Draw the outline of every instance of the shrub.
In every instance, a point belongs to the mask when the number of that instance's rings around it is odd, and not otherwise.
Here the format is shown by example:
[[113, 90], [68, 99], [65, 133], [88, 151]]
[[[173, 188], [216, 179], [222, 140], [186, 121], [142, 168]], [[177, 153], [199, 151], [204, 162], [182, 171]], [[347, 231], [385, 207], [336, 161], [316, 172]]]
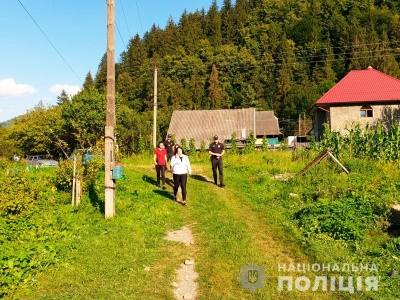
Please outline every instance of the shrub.
[[[95, 179], [99, 171], [104, 168], [104, 161], [103, 157], [95, 156], [86, 163], [82, 163], [82, 159], [77, 159], [75, 176], [82, 179], [83, 189], [85, 192]], [[69, 192], [72, 190], [73, 172], [73, 161], [66, 160], [64, 161], [60, 161], [56, 176], [54, 178], [54, 183], [58, 190], [63, 191]]]
[[236, 141], [236, 136], [237, 138], [236, 132], [234, 132], [231, 137], [231, 148], [230, 152], [233, 154], [237, 154], [238, 153], [238, 149]]
[[268, 150], [268, 141], [266, 137], [264, 136], [263, 135], [262, 142], [262, 150], [263, 152]]
[[34, 208], [34, 204], [37, 197], [37, 190], [32, 183], [28, 180], [26, 172], [19, 172], [17, 173], [12, 173], [4, 178], [3, 184], [0, 188], [0, 216], [6, 218], [8, 222], [27, 217], [31, 214]]
[[203, 141], [201, 141], [200, 147], [200, 151], [201, 153], [205, 153], [206, 151], [206, 147], [204, 139]]
[[184, 138], [182, 138], [180, 143], [181, 143], [180, 145], [182, 149], [185, 153], [188, 151], [187, 140]]
[[195, 155], [196, 154], [196, 150], [195, 141], [192, 137], [189, 141], [189, 152], [191, 155]]
[[306, 234], [314, 233], [315, 234], [325, 233], [337, 240], [361, 240], [365, 234], [367, 230], [375, 226], [375, 219], [378, 215], [387, 217], [388, 209], [387, 205], [380, 201], [374, 195], [364, 195], [350, 194], [343, 198], [331, 201], [326, 199], [319, 199], [319, 203], [310, 205], [296, 213], [295, 216], [299, 221], [299, 226], [303, 229]]
[[255, 139], [254, 132], [252, 131], [246, 141], [246, 145], [244, 149], [243, 148], [243, 153], [246, 154], [251, 153], [255, 151]]

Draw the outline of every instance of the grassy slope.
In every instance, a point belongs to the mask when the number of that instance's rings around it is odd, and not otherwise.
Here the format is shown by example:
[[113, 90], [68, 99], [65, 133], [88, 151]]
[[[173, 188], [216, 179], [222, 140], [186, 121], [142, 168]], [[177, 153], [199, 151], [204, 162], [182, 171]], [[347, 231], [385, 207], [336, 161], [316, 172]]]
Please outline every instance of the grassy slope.
[[[168, 189], [164, 191], [156, 188], [154, 183], [154, 170], [146, 163], [152, 160], [130, 159], [124, 163], [127, 179], [118, 181], [117, 200], [117, 217], [108, 221], [86, 201], [74, 214], [75, 221], [83, 223], [76, 247], [64, 252], [65, 259], [36, 277], [36, 284], [19, 290], [13, 297], [20, 299], [173, 299], [171, 283], [175, 280], [175, 271], [183, 260], [194, 257], [199, 275], [199, 299], [367, 299], [361, 295], [350, 295], [345, 293], [321, 292], [278, 291], [277, 276], [294, 276], [309, 275], [312, 279], [316, 274], [279, 273], [277, 264], [318, 262], [324, 254], [315, 252], [307, 258], [299, 241], [300, 237], [291, 217], [291, 211], [301, 206], [298, 200], [287, 203], [287, 194], [297, 187], [272, 179], [270, 174], [299, 171], [305, 164], [292, 164], [290, 154], [277, 156], [272, 153], [225, 158], [226, 188], [221, 189], [210, 183], [211, 171], [208, 162], [193, 161], [194, 176], [188, 181], [188, 208], [172, 202], [172, 182], [168, 174]], [[247, 266], [252, 262], [263, 267], [269, 277], [265, 282], [265, 288], [252, 294], [247, 290], [243, 290], [238, 279], [242, 266]], [[183, 225], [190, 225], [197, 241], [189, 247], [162, 239], [168, 229], [179, 229]], [[341, 252], [338, 257], [350, 257], [351, 253], [338, 247]], [[151, 271], [144, 270], [147, 265]], [[98, 195], [101, 199], [101, 187]]]

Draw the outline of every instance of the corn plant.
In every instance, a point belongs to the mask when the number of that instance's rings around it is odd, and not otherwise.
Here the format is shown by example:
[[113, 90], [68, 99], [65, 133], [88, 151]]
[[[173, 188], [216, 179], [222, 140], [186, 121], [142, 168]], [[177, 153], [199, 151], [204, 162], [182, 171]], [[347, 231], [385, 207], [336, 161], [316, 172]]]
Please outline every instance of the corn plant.
[[238, 152], [238, 150], [236, 140], [236, 132], [234, 132], [231, 137], [231, 151], [229, 151], [233, 154], [237, 154]]
[[195, 141], [192, 137], [189, 141], [189, 152], [191, 155], [195, 155], [196, 154], [196, 150]]
[[377, 124], [374, 128], [367, 124], [364, 128], [359, 124], [353, 124], [350, 128], [346, 128], [347, 134], [342, 135], [338, 132], [331, 132], [328, 130], [325, 131], [324, 137], [319, 146], [318, 150], [331, 149], [334, 154], [338, 156], [358, 157], [363, 158], [372, 159], [384, 162], [394, 162], [399, 161], [400, 157], [399, 153], [400, 149], [400, 125], [393, 125], [388, 128], [381, 124]]

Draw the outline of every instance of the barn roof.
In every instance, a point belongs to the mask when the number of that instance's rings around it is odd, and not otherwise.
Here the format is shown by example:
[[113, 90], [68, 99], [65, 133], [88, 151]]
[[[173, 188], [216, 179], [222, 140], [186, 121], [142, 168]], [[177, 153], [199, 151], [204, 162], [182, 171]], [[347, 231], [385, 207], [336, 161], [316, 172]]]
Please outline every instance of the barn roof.
[[400, 101], [400, 80], [372, 68], [373, 67], [369, 67], [364, 70], [355, 70], [351, 71], [341, 80], [317, 101], [315, 105], [324, 104], [347, 103], [372, 102], [381, 102]]
[[275, 117], [273, 111], [256, 111], [256, 135], [259, 136], [271, 136], [271, 135], [275, 136], [283, 134], [279, 131], [279, 127], [278, 118]]
[[[246, 139], [252, 130], [258, 135], [259, 130], [256, 127], [256, 120], [258, 116], [269, 125], [262, 124], [262, 121], [257, 121], [257, 126], [261, 127], [260, 132], [264, 132], [268, 134], [266, 128], [270, 125], [274, 126], [271, 135], [275, 135], [279, 130], [278, 123], [272, 112], [264, 112], [268, 114], [258, 114], [253, 107], [243, 109], [202, 110], [186, 110], [188, 111], [175, 110], [172, 115], [171, 121], [169, 126], [168, 133], [174, 134], [176, 142], [178, 143], [185, 138], [188, 144], [192, 137], [196, 143], [196, 148], [200, 148], [201, 141], [205, 141], [206, 147], [211, 142], [214, 135], [218, 135], [220, 141], [230, 140], [235, 131], [238, 139]], [[267, 120], [269, 118], [274, 120]]]

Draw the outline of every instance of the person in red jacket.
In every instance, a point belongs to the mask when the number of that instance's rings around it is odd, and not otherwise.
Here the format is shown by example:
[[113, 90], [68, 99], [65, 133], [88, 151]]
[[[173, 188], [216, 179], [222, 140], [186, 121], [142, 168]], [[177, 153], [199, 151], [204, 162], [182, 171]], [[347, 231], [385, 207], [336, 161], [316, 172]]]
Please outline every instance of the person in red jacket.
[[158, 147], [158, 148], [154, 150], [154, 162], [156, 170], [157, 178], [157, 186], [160, 187], [160, 179], [162, 179], [162, 188], [165, 189], [165, 174], [167, 159], [167, 152], [166, 150], [163, 142], [159, 142]]

